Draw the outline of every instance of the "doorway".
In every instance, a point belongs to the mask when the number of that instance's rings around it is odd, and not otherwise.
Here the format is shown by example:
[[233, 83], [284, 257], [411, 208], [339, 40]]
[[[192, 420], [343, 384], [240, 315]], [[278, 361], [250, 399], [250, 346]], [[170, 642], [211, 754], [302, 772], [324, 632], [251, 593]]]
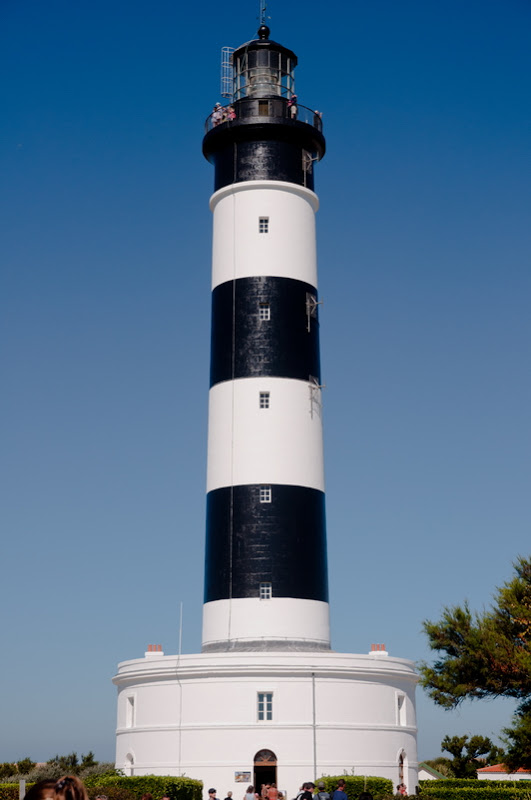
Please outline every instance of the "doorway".
[[277, 783], [277, 759], [275, 754], [271, 750], [264, 749], [257, 752], [254, 758], [254, 782], [255, 790], [259, 795], [262, 785], [266, 784]]

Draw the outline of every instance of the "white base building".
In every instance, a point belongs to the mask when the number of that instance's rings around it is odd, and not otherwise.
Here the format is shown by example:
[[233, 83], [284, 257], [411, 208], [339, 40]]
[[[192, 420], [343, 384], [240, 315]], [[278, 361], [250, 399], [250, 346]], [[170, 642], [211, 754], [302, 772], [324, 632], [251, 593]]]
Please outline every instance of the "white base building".
[[205, 788], [215, 787], [222, 798], [231, 790], [236, 800], [240, 800], [248, 785], [275, 781], [288, 799], [295, 796], [302, 782], [326, 775], [349, 774], [387, 777], [395, 784], [404, 782], [412, 793], [417, 783], [416, 723], [414, 694], [417, 677], [412, 661], [391, 657], [382, 649], [363, 655], [328, 652], [242, 652], [168, 656], [153, 648], [143, 658], [122, 662], [114, 679], [119, 691], [116, 766], [129, 775], [184, 775], [202, 780]]

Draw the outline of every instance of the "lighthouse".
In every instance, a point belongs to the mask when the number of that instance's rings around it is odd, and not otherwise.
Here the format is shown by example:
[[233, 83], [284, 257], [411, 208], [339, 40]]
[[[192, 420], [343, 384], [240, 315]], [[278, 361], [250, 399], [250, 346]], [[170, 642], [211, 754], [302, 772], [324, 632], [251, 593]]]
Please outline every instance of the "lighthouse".
[[116, 766], [129, 775], [185, 775], [240, 798], [248, 785], [275, 782], [287, 797], [294, 797], [301, 783], [327, 775], [353, 774], [384, 777], [413, 791], [417, 782], [415, 695], [417, 676], [412, 661], [390, 655], [380, 642], [363, 653], [336, 653], [330, 646], [323, 457], [323, 399], [319, 346], [319, 316], [315, 224], [318, 201], [314, 186], [315, 168], [325, 152], [321, 115], [299, 101], [295, 88], [296, 54], [272, 39], [263, 19], [256, 37], [235, 50], [226, 51], [223, 103], [217, 103], [207, 120], [202, 152], [214, 168], [214, 191], [209, 201], [213, 216], [211, 353], [208, 430], [205, 564], [202, 651], [196, 654], [165, 654], [161, 645], [148, 645], [143, 657], [121, 662], [113, 680], [117, 688]]
[[207, 516], [203, 651], [260, 650], [330, 650], [324, 491], [322, 417], [315, 220], [318, 203], [314, 190], [314, 167], [325, 151], [320, 114], [298, 104], [293, 73], [298, 62], [294, 52], [270, 40], [268, 26], [260, 25], [257, 39], [238, 48], [233, 55], [233, 104], [210, 115], [202, 151], [215, 168], [215, 191], [209, 204], [213, 213], [212, 319], [207, 486]]

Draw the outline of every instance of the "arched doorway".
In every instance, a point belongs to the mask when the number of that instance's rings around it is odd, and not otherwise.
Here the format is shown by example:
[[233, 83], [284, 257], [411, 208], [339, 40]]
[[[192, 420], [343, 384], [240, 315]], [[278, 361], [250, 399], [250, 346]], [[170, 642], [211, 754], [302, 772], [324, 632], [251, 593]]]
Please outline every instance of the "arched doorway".
[[407, 756], [404, 750], [401, 750], [399, 754], [398, 761], [398, 785], [406, 785], [407, 769]]
[[267, 749], [263, 749], [256, 753], [254, 759], [254, 781], [255, 791], [259, 794], [263, 784], [277, 783], [277, 757], [273, 752]]
[[126, 756], [124, 768], [124, 772], [126, 776], [134, 776], [134, 756], [129, 752]]

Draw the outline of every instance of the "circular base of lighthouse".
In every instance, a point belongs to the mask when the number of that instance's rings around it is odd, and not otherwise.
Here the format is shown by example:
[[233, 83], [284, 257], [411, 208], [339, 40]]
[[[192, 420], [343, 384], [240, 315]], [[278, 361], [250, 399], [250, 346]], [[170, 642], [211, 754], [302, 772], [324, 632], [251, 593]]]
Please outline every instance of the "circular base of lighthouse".
[[302, 782], [325, 775], [350, 774], [387, 777], [395, 783], [404, 782], [413, 793], [417, 780], [415, 689], [417, 678], [412, 661], [391, 657], [380, 651], [366, 655], [325, 652], [268, 652], [203, 653], [195, 655], [165, 656], [159, 652], [147, 653], [145, 658], [122, 662], [113, 680], [118, 689], [118, 713], [116, 766], [129, 774], [184, 775], [202, 780], [206, 788], [214, 785], [224, 796], [230, 789], [236, 797], [243, 794], [247, 784], [274, 782], [292, 798]]

